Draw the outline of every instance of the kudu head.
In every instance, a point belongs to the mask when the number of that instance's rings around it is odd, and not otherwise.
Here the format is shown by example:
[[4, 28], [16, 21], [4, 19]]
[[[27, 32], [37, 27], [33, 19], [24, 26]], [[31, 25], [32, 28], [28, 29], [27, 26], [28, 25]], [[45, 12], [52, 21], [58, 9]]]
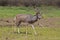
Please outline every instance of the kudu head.
[[39, 7], [35, 8], [35, 11], [38, 19], [41, 19], [42, 17], [41, 13], [39, 8], [37, 8]]

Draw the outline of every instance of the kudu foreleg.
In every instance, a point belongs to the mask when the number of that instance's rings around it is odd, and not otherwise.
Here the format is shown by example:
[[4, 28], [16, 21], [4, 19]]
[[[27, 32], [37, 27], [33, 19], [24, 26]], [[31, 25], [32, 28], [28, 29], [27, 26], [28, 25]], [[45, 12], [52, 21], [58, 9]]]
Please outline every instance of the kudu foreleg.
[[34, 31], [35, 35], [37, 35], [34, 25], [31, 25]]

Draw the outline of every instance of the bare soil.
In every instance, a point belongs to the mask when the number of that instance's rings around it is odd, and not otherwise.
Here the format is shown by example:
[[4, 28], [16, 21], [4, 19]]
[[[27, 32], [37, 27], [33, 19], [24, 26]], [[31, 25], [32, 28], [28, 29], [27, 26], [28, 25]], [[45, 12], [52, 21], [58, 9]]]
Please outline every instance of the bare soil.
[[[46, 27], [60, 27], [60, 17], [56, 17], [58, 18], [53, 18], [41, 19], [34, 23], [35, 26]], [[15, 26], [15, 21], [14, 23], [13, 18], [4, 18], [0, 19], [0, 27], [7, 26], [12, 27], [10, 26]], [[26, 24], [26, 26], [30, 24], [22, 23], [21, 26], [25, 26]]]

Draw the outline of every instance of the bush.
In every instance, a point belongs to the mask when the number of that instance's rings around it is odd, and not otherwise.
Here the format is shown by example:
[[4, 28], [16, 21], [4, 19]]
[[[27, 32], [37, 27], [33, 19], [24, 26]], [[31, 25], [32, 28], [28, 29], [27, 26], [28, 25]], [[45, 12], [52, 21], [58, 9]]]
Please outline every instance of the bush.
[[45, 5], [49, 5], [47, 6], [51, 5], [56, 6], [60, 6], [60, 0], [0, 0], [0, 6], [24, 6], [28, 7], [29, 6], [36, 6]]

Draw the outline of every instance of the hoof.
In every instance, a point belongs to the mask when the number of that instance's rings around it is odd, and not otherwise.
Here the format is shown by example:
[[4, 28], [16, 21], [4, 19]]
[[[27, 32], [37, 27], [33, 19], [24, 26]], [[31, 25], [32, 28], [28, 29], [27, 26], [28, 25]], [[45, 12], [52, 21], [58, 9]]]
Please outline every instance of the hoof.
[[21, 33], [19, 32], [13, 32], [19, 34]]
[[17, 34], [20, 34], [20, 32], [17, 32]]

